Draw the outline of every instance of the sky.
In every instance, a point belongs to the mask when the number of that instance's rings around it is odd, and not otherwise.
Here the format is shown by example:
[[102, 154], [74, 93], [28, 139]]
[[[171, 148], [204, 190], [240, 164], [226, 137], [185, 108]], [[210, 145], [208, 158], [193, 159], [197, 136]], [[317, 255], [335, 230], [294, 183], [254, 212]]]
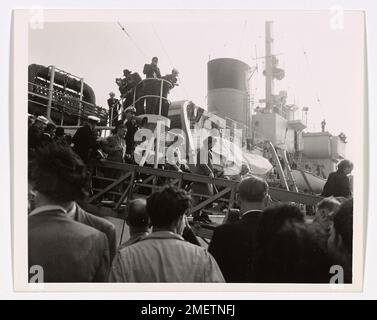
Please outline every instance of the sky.
[[[327, 125], [326, 129], [336, 136], [342, 131], [348, 136], [347, 156], [352, 159], [352, 145], [359, 142], [352, 140], [353, 113], [362, 110], [362, 97], [364, 29], [362, 13], [354, 11], [344, 12], [341, 16], [325, 11], [201, 11], [186, 10], [178, 12], [145, 12], [141, 14], [126, 13], [119, 18], [105, 22], [45, 22], [42, 29], [29, 29], [29, 63], [52, 65], [81, 77], [94, 89], [98, 106], [107, 106], [106, 100], [110, 91], [119, 92], [114, 79], [122, 76], [122, 70], [126, 68], [142, 74], [143, 65], [150, 62], [152, 56], [158, 56], [161, 73], [168, 74], [174, 66], [180, 71], [180, 87], [175, 87], [170, 96], [171, 101], [186, 99], [206, 108], [207, 84], [207, 63], [210, 59], [221, 58], [236, 58], [248, 63], [252, 69], [257, 68], [251, 80], [251, 93], [257, 106], [259, 100], [264, 98], [264, 60], [255, 58], [264, 56], [264, 28], [266, 20], [274, 21], [273, 30], [274, 45], [273, 52], [278, 54], [279, 66], [285, 70], [285, 79], [275, 82], [275, 93], [285, 89], [288, 94], [288, 103], [294, 103], [299, 106], [309, 108], [307, 131], [319, 131], [322, 119], [326, 119]], [[118, 21], [125, 28], [126, 33], [118, 26]]]

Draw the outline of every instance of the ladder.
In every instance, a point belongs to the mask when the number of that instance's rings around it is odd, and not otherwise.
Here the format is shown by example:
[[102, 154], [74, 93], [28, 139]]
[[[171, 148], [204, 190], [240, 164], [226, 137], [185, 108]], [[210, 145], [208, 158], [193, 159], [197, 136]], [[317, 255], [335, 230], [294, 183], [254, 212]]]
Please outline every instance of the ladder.
[[271, 154], [279, 175], [281, 183], [282, 183], [284, 189], [291, 191], [298, 192], [298, 189], [294, 178], [292, 172], [288, 159], [286, 150], [282, 150], [282, 157], [286, 170], [286, 175], [285, 173], [280, 162], [279, 157], [275, 148], [273, 144], [270, 141], [267, 143]]

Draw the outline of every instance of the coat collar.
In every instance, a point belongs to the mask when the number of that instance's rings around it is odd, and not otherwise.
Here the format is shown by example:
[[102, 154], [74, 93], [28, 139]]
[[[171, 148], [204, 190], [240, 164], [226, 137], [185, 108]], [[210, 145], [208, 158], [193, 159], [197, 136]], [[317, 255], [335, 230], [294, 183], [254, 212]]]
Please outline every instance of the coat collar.
[[152, 239], [170, 239], [183, 240], [184, 242], [184, 238], [181, 236], [177, 234], [170, 231], [156, 231], [158, 232], [153, 232], [147, 236], [143, 239], [141, 241]]
[[35, 208], [32, 212], [30, 212], [29, 216], [32, 216], [37, 215], [43, 213], [54, 211], [56, 212], [57, 211], [61, 213], [66, 214], [67, 213], [65, 209], [63, 207], [56, 205], [46, 205]]

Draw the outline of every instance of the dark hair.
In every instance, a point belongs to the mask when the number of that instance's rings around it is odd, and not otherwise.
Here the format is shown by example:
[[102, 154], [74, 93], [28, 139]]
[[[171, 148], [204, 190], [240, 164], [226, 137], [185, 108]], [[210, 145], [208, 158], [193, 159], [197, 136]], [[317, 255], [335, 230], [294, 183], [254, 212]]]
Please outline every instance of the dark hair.
[[299, 222], [303, 222], [305, 221], [303, 212], [296, 206], [291, 204], [282, 204], [267, 209], [263, 212], [261, 220], [258, 229], [257, 242], [263, 244], [274, 236], [283, 227], [285, 223]]
[[353, 163], [349, 160], [348, 160], [345, 159], [340, 161], [337, 167], [337, 170], [341, 172], [344, 172], [345, 169], [349, 167], [352, 168], [353, 168]]
[[55, 132], [55, 136], [62, 137], [60, 136], [64, 136], [64, 128], [62, 127], [57, 127]]
[[268, 186], [267, 182], [263, 179], [255, 176], [248, 176], [247, 178], [243, 179], [240, 183], [238, 187], [238, 191], [240, 199], [242, 200], [250, 202], [262, 202], [265, 197], [267, 194], [268, 190]]
[[159, 61], [158, 60], [158, 56], [157, 58], [156, 56], [152, 58], [152, 61], [155, 60]]
[[283, 226], [268, 238], [264, 243], [260, 243], [261, 248], [256, 263], [256, 273], [258, 282], [280, 283], [327, 283], [330, 277], [329, 272], [331, 263], [327, 253], [326, 238], [322, 228], [316, 224], [307, 224], [303, 222], [286, 221]]
[[168, 185], [160, 190], [153, 193], [147, 200], [147, 211], [149, 215], [153, 226], [162, 227], [170, 226], [177, 219], [185, 214], [188, 208], [190, 208], [192, 199], [189, 193], [172, 185]]
[[317, 204], [317, 208], [320, 209], [328, 209], [329, 211], [333, 211], [335, 210], [340, 206], [340, 202], [334, 197], [328, 197], [323, 199]]
[[52, 200], [59, 203], [79, 200], [83, 200], [88, 194], [89, 186], [89, 180], [86, 167], [78, 155], [77, 155], [67, 146], [56, 144], [49, 144], [44, 147], [39, 149], [33, 154], [33, 158], [29, 162], [29, 180], [33, 186], [33, 188]]
[[51, 132], [57, 127], [52, 123], [48, 123], [45, 128], [44, 131], [47, 132]]
[[348, 252], [352, 254], [353, 234], [353, 199], [349, 199], [342, 204], [337, 212], [334, 217], [334, 227], [336, 234], [341, 236], [343, 244], [345, 248]]
[[146, 207], [146, 200], [144, 199], [136, 199], [130, 201], [128, 209], [128, 214], [126, 220], [127, 224], [130, 226], [140, 228], [148, 228], [150, 224], [150, 220]]

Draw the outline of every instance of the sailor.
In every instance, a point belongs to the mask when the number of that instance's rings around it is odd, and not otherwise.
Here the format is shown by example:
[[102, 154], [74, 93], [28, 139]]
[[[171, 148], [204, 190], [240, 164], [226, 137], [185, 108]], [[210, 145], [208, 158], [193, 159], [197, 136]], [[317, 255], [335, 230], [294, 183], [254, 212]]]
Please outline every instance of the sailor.
[[96, 124], [100, 122], [99, 118], [95, 116], [89, 116], [86, 124], [78, 129], [73, 137], [72, 141], [74, 145], [73, 150], [79, 155], [86, 165], [90, 165], [91, 160], [95, 159], [97, 147], [96, 140]]
[[46, 117], [42, 116], [38, 116], [35, 120], [35, 122], [29, 127], [28, 132], [28, 147], [31, 148], [37, 148], [39, 145], [40, 139], [43, 132], [49, 121]]
[[115, 126], [118, 118], [118, 115], [120, 104], [119, 100], [115, 98], [115, 94], [114, 92], [110, 92], [109, 94], [110, 98], [107, 101], [109, 108], [109, 122], [110, 126]]
[[127, 131], [126, 132], [125, 141], [126, 139], [126, 153], [125, 158], [126, 162], [133, 162], [133, 155], [135, 147], [135, 143], [134, 136], [136, 132], [138, 129], [138, 127], [135, 116], [136, 114], [136, 108], [132, 106], [129, 107], [125, 109], [125, 119], [124, 123]]

